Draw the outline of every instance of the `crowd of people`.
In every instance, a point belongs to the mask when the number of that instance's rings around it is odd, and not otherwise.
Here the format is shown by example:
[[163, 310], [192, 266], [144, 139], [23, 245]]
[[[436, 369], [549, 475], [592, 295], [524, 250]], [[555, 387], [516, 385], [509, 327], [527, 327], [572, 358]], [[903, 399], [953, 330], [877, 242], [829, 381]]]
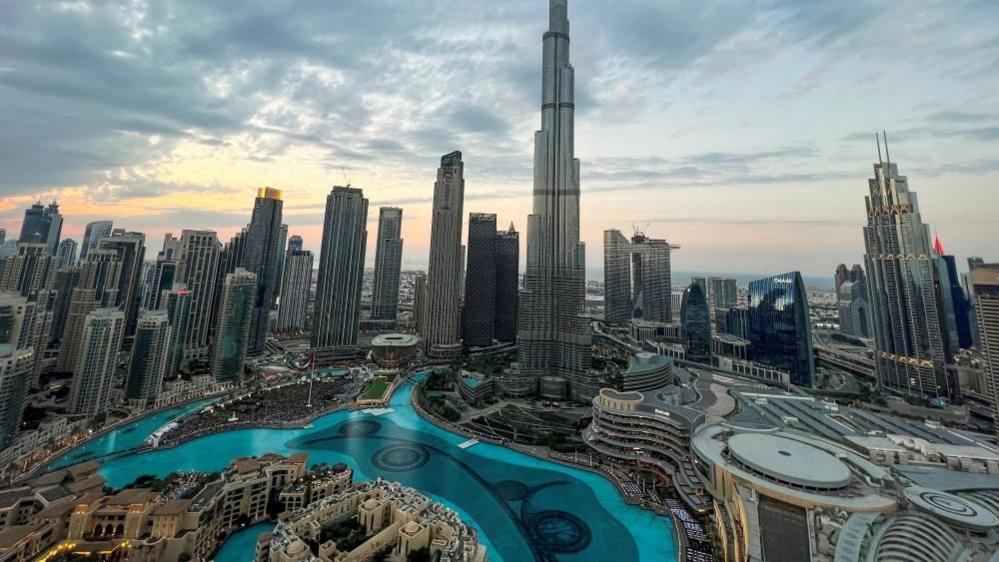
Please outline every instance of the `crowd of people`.
[[322, 413], [352, 403], [354, 387], [346, 377], [316, 382], [312, 385], [310, 398], [310, 385], [306, 383], [297, 383], [253, 391], [234, 400], [229, 400], [178, 420], [178, 427], [166, 433], [160, 442], [160, 446], [170, 446], [207, 434], [246, 427], [283, 426], [299, 423], [318, 413]]

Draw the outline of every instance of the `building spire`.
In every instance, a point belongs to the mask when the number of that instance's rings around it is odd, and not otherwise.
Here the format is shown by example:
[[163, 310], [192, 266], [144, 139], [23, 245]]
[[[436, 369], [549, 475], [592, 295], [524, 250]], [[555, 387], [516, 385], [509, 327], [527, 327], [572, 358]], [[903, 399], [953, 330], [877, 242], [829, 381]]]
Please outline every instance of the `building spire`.
[[934, 253], [942, 256], [946, 254], [944, 247], [938, 233], [935, 230], [934, 234], [935, 240], [934, 239], [933, 249]]

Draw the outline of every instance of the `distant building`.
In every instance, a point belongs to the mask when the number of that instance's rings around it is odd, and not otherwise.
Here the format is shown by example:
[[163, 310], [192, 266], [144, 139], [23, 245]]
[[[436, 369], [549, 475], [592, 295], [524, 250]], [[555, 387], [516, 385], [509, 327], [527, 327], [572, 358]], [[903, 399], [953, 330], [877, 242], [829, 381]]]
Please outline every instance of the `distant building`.
[[737, 284], [736, 279], [720, 277], [708, 277], [708, 288], [709, 304], [712, 309], [726, 309], [737, 306], [738, 300]]
[[937, 265], [937, 272], [936, 283], [939, 302], [941, 306], [941, 319], [944, 332], [945, 354], [948, 363], [952, 363], [959, 350], [973, 348], [972, 308], [969, 300], [961, 285], [957, 270], [955, 257], [947, 254], [938, 235], [934, 241], [933, 252], [936, 257]]
[[44, 243], [17, 243], [18, 255], [7, 257], [0, 280], [0, 290], [17, 292], [24, 296], [30, 296], [35, 294], [40, 290], [48, 287], [58, 268], [58, 260], [48, 253], [48, 246]]
[[77, 247], [77, 243], [75, 240], [67, 238], [60, 241], [56, 256], [60, 267], [70, 267], [76, 264]]
[[311, 343], [318, 361], [324, 362], [354, 357], [357, 352], [357, 339], [359, 327], [363, 274], [367, 237], [366, 225], [367, 221], [368, 202], [361, 189], [335, 186], [327, 198]]
[[283, 270], [284, 278], [281, 285], [281, 292], [276, 330], [282, 333], [296, 333], [305, 331], [307, 327], [307, 317], [310, 291], [312, 286], [313, 264], [313, 252], [299, 249], [290, 249], [286, 252], [285, 263]]
[[701, 285], [692, 282], [684, 292], [681, 309], [682, 338], [687, 360], [704, 363], [710, 363], [712, 341], [710, 313], [706, 296]]
[[403, 241], [401, 232], [403, 209], [394, 207], [381, 207], [379, 211], [378, 234], [376, 250], [371, 309], [371, 320], [388, 321], [393, 327], [397, 319]]
[[287, 251], [292, 251], [299, 250], [299, 251], [303, 249], [303, 238], [299, 235], [293, 235], [288, 238]]
[[[67, 408], [70, 413], [86, 415], [92, 417], [104, 415], [109, 408], [112, 389], [119, 351], [123, 340], [126, 323], [124, 312], [116, 308], [100, 308], [88, 313], [84, 320], [79, 354], [74, 368]], [[94, 252], [87, 257], [93, 257]]]
[[87, 258], [89, 251], [95, 249], [99, 240], [111, 235], [113, 228], [113, 221], [95, 221], [87, 224], [85, 230], [79, 253], [79, 261], [82, 262]]
[[496, 233], [495, 278], [495, 296], [493, 338], [501, 342], [516, 342], [518, 319], [519, 287], [519, 235], [512, 222], [507, 230]]
[[980, 263], [971, 272], [971, 281], [974, 293], [974, 306], [979, 334], [978, 346], [985, 358], [985, 393], [990, 400], [994, 409], [993, 418], [999, 423], [999, 263], [986, 264]]
[[275, 304], [279, 282], [280, 256], [283, 250], [286, 228], [282, 223], [283, 202], [281, 190], [265, 187], [258, 190], [250, 223], [247, 230], [245, 251], [242, 260], [237, 263], [248, 271], [255, 274], [258, 283], [253, 310], [247, 353], [252, 356], [263, 353], [268, 329], [269, 314]]
[[870, 194], [866, 198], [868, 222], [864, 230], [866, 250], [865, 261], [869, 278], [875, 340], [875, 364], [879, 385], [887, 391], [933, 399], [947, 399], [955, 396], [957, 389], [952, 387], [944, 369], [945, 353], [938, 296], [935, 290], [936, 262], [932, 252], [928, 227], [922, 220], [916, 195], [908, 189], [907, 177], [898, 175], [897, 165], [888, 159], [886, 142], [886, 159], [874, 165], [874, 177], [868, 180]]
[[461, 348], [462, 239], [463, 202], [464, 192], [463, 164], [460, 152], [456, 151], [442, 156], [435, 183], [426, 296], [421, 322], [423, 330], [421, 334], [426, 355], [437, 360], [450, 360], [460, 356]]
[[423, 334], [423, 329], [422, 324], [426, 316], [425, 308], [426, 308], [427, 289], [426, 274], [421, 271], [415, 273], [413, 281], [414, 291], [413, 306], [414, 324], [417, 334]]
[[117, 299], [122, 268], [121, 255], [116, 251], [93, 248], [87, 256], [86, 261], [81, 264], [78, 281], [72, 292], [68, 306], [56, 370], [60, 372], [72, 372], [76, 370], [88, 315], [97, 309], [114, 307]]
[[38, 201], [25, 211], [24, 219], [18, 240], [19, 243], [41, 243], [46, 244], [48, 255], [56, 257], [62, 228], [63, 218], [59, 211], [58, 203], [52, 202], [47, 207]]
[[253, 311], [255, 305], [257, 280], [256, 275], [242, 268], [238, 268], [235, 272], [226, 275], [223, 287], [220, 310], [219, 323], [213, 346], [212, 373], [217, 382], [237, 382], [242, 378], [250, 335]]
[[465, 279], [465, 302], [469, 304], [464, 309], [462, 315], [462, 332], [464, 345], [468, 347], [486, 347], [492, 344], [495, 315], [496, 287], [496, 214], [470, 213], [469, 224], [467, 254], [467, 265]]
[[670, 258], [671, 250], [679, 247], [672, 246], [664, 240], [653, 239], [638, 231], [629, 242], [617, 229], [604, 231], [605, 319], [610, 322], [622, 324], [632, 319], [639, 319], [657, 322], [671, 322], [673, 315]]
[[125, 387], [126, 398], [132, 406], [139, 410], [145, 409], [148, 405], [155, 404], [171, 355], [171, 328], [169, 314], [165, 309], [154, 311], [142, 311], [138, 317], [134, 344], [131, 351], [127, 380]]
[[121, 272], [119, 278], [118, 291], [114, 305], [121, 308], [125, 312], [126, 320], [125, 339], [130, 342], [134, 333], [139, 307], [142, 269], [145, 255], [145, 234], [138, 232], [127, 232], [120, 229], [115, 229], [110, 237], [99, 239], [97, 249], [113, 251], [119, 255], [121, 264]]
[[835, 277], [838, 315], [841, 333], [862, 338], [871, 338], [873, 334], [871, 323], [871, 314], [867, 278], [862, 266], [856, 264], [849, 270], [845, 264], [839, 264]]
[[178, 279], [178, 272], [180, 263], [181, 241], [174, 237], [171, 233], [167, 233], [164, 238], [163, 247], [159, 252], [147, 285], [147, 292], [145, 296], [143, 308], [154, 310], [161, 308], [162, 292], [171, 290]]
[[806, 290], [800, 273], [796, 271], [754, 281], [749, 284], [749, 338], [754, 362], [788, 372], [792, 384], [805, 387], [813, 387], [815, 375], [814, 356], [812, 346], [811, 329]]

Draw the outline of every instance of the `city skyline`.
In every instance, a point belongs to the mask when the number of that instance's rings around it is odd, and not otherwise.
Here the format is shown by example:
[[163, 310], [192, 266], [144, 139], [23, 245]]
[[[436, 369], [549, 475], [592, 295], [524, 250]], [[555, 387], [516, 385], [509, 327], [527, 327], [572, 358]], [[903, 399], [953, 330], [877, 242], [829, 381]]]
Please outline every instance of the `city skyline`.
[[[14, 10], [11, 28], [0, 27], [0, 94], [20, 142], [0, 155], [8, 175], [0, 181], [0, 225], [17, 233], [24, 207], [56, 197], [66, 221], [62, 235], [80, 240], [85, 223], [113, 216], [117, 227], [145, 232], [149, 241], [184, 228], [212, 228], [224, 241], [246, 224], [252, 190], [268, 184], [287, 193], [286, 223], [315, 254], [319, 248], [323, 198], [334, 183], [364, 184], [374, 206], [396, 205], [406, 209], [404, 268], [427, 266], [431, 181], [437, 154], [461, 149], [468, 166], [467, 212], [492, 212], [521, 229], [530, 189], [530, 145], [539, 69], [530, 49], [544, 2], [441, 4], [421, 13], [403, 5], [376, 11], [394, 15], [379, 21], [352, 5], [281, 14], [252, 8], [237, 18], [207, 6], [194, 9], [207, 34], [214, 31], [232, 41], [216, 47], [167, 12], [123, 13], [85, 2], [48, 5], [38, 14]], [[904, 162], [927, 211], [926, 221], [963, 257], [986, 254], [999, 195], [988, 188], [999, 176], [987, 143], [997, 137], [994, 79], [987, 70], [997, 33], [987, 28], [989, 6], [852, 6], [727, 9], [712, 27], [696, 23], [720, 14], [713, 4], [679, 9], [635, 2], [608, 9], [589, 2], [575, 7], [574, 34], [587, 39], [573, 59], [581, 74], [577, 154], [582, 161], [581, 239], [589, 244], [587, 263], [599, 264], [601, 231], [633, 224], [688, 248], [674, 260], [678, 270], [767, 273], [795, 268], [807, 275], [826, 274], [829, 263], [860, 261], [863, 183], [876, 156], [871, 133], [886, 127], [894, 155]], [[908, 29], [887, 42], [873, 38], [869, 27], [909, 10]], [[402, 79], [389, 67], [370, 68], [363, 61], [386, 51], [416, 70]], [[441, 11], [467, 21], [467, 34], [435, 35]], [[70, 33], [41, 51], [31, 32], [40, 32], [45, 31], [102, 29], [101, 34]], [[81, 79], [75, 71], [83, 66], [104, 77], [132, 76], [113, 85]], [[375, 39], [370, 52], [342, 48], [358, 32]], [[252, 31], [277, 15], [285, 22], [269, 40]], [[893, 62], [890, 75], [866, 67], [874, 55]], [[385, 119], [394, 114], [410, 125], [395, 132]], [[653, 210], [634, 203], [645, 197], [664, 202]], [[168, 62], [182, 55], [191, 69], [179, 70]], [[46, 125], [27, 132], [23, 118]], [[434, 57], [461, 59], [443, 68]], [[448, 57], [459, 48], [471, 56]]]

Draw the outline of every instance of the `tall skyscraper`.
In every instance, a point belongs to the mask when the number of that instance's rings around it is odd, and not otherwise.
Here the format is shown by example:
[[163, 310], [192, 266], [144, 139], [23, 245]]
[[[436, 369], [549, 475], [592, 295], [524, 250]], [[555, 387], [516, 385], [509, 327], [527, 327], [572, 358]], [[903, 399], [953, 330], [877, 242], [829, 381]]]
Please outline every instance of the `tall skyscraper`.
[[67, 238], [60, 241], [57, 251], [58, 267], [70, 267], [76, 264], [77, 244], [75, 240]]
[[598, 392], [599, 382], [590, 372], [591, 354], [591, 335], [588, 321], [583, 317], [585, 293], [585, 248], [579, 237], [579, 162], [574, 156], [574, 71], [569, 61], [569, 26], [566, 0], [550, 0], [549, 30], [543, 37], [542, 92], [542, 128], [535, 133], [533, 213], [528, 216], [527, 239], [527, 266], [522, 296], [518, 340], [520, 376], [525, 379], [524, 386], [535, 386], [542, 376], [565, 380], [570, 398], [581, 401], [588, 401]]
[[58, 267], [57, 260], [48, 253], [48, 246], [44, 243], [39, 242], [35, 243], [18, 243], [18, 255], [7, 257], [0, 280], [0, 290], [18, 292], [24, 296], [33, 295], [43, 288], [48, 287]]
[[286, 226], [282, 224], [282, 216], [283, 204], [281, 190], [266, 187], [259, 189], [255, 202], [252, 217], [247, 231], [245, 252], [243, 257], [242, 266], [257, 276], [258, 285], [247, 353], [252, 356], [261, 354], [264, 350], [267, 334], [269, 314], [275, 304], [277, 295], [275, 291], [279, 281], [277, 276], [279, 268], [278, 260], [283, 248], [284, 241], [282, 231], [286, 237]]
[[192, 293], [181, 285], [164, 292], [162, 300], [166, 311], [171, 329], [170, 340], [168, 346], [166, 364], [164, 370], [164, 376], [169, 377], [174, 375], [184, 367], [186, 335], [190, 332]]
[[177, 282], [185, 285], [191, 293], [191, 316], [189, 330], [185, 337], [186, 343], [186, 358], [199, 357], [207, 357], [212, 334], [214, 327], [212, 323], [213, 309], [217, 308], [217, 287], [220, 274], [222, 246], [215, 232], [210, 230], [184, 230], [181, 235], [180, 246], [180, 265], [177, 275]]
[[650, 238], [641, 232], [636, 232], [631, 239], [631, 252], [633, 289], [632, 298], [634, 310], [631, 316], [645, 320], [668, 323], [672, 320], [671, 297], [672, 290], [670, 257], [672, 249], [679, 246], [672, 246], [664, 240]]
[[82, 262], [87, 258], [89, 251], [95, 249], [99, 240], [111, 236], [113, 225], [113, 221], [95, 221], [87, 224], [85, 230], [79, 253], [79, 261]]
[[461, 322], [462, 246], [461, 241], [464, 188], [462, 153], [455, 151], [442, 157], [434, 188], [434, 196], [427, 287], [422, 336], [425, 352], [432, 359], [449, 360], [459, 357], [461, 351], [460, 334]]
[[496, 233], [495, 270], [494, 338], [501, 342], [516, 342], [518, 319], [519, 291], [519, 234], [512, 223], [507, 231], [500, 231]]
[[73, 372], [67, 411], [74, 414], [82, 414], [92, 417], [105, 414], [109, 408], [111, 392], [118, 355], [121, 348], [125, 327], [125, 313], [117, 308], [99, 308], [88, 313], [84, 321], [80, 348], [85, 349], [87, 353], [79, 353]]
[[750, 349], [755, 362], [789, 373], [792, 384], [804, 387], [813, 387], [815, 371], [810, 319], [806, 290], [800, 273], [796, 271], [749, 282], [748, 312]]
[[692, 282], [684, 291], [681, 307], [681, 329], [683, 343], [688, 360], [703, 363], [710, 363], [712, 341], [710, 311], [707, 299], [700, 284]]
[[394, 326], [397, 317], [398, 301], [403, 243], [401, 232], [403, 209], [394, 207], [380, 207], [379, 212], [378, 235], [376, 249], [371, 311], [371, 320], [388, 321]]
[[43, 243], [47, 245], [48, 256], [56, 256], [61, 233], [63, 218], [59, 211], [58, 203], [53, 202], [46, 207], [41, 202], [37, 202], [26, 210], [18, 242], [23, 243]]
[[361, 294], [367, 235], [366, 229], [368, 202], [361, 189], [335, 186], [327, 198], [311, 343], [318, 361], [325, 362], [356, 356], [360, 314]]
[[125, 389], [126, 398], [132, 406], [142, 409], [154, 403], [159, 393], [170, 355], [171, 329], [168, 312], [164, 310], [143, 310], [138, 317], [134, 344], [131, 351], [128, 373]]
[[97, 309], [114, 307], [117, 300], [119, 289], [119, 282], [122, 272], [121, 254], [113, 250], [93, 249], [88, 255], [86, 260], [80, 267], [80, 273], [77, 285], [72, 289], [56, 370], [60, 372], [70, 372], [75, 370], [82, 347], [87, 318], [90, 313]]
[[242, 378], [250, 335], [257, 295], [257, 279], [255, 274], [242, 268], [237, 268], [236, 272], [225, 275], [221, 301], [218, 327], [213, 345], [212, 366], [212, 373], [217, 382], [238, 382]]
[[986, 264], [978, 262], [970, 273], [974, 297], [974, 306], [979, 334], [978, 345], [985, 358], [985, 383], [986, 391], [994, 407], [993, 418], [999, 421], [999, 263]]
[[279, 240], [277, 262], [277, 270], [275, 276], [277, 283], [273, 291], [275, 301], [280, 294], [283, 280], [283, 270], [285, 262], [287, 242], [288, 240], [288, 224], [282, 224], [279, 236]]
[[74, 287], [78, 285], [80, 277], [80, 267], [71, 267], [62, 269], [56, 272], [52, 286], [56, 293], [53, 305], [53, 317], [50, 329], [49, 342], [56, 344], [62, 339]]
[[414, 286], [413, 297], [413, 322], [417, 333], [420, 334], [424, 333], [423, 323], [426, 317], [425, 309], [426, 305], [427, 281], [426, 274], [421, 271], [415, 273], [413, 282]]
[[670, 252], [679, 246], [672, 246], [664, 240], [650, 238], [643, 233], [637, 231], [629, 242], [619, 230], [611, 229], [604, 232], [605, 319], [610, 322], [622, 324], [634, 318], [665, 323], [671, 322], [673, 317]]
[[20, 427], [24, 410], [29, 379], [34, 361], [34, 350], [29, 347], [19, 347], [10, 343], [2, 343], [0, 347], [0, 450], [7, 448], [11, 443]]
[[864, 228], [866, 253], [865, 257], [875, 337], [875, 365], [880, 386], [889, 392], [920, 396], [931, 399], [952, 397], [956, 392], [947, 377], [944, 368], [945, 354], [935, 284], [935, 261], [932, 253], [928, 228], [922, 221], [915, 192], [909, 192], [907, 178], [898, 174], [897, 165], [888, 158], [886, 142], [886, 159], [874, 165], [874, 177], [869, 179], [869, 194], [866, 198], [867, 224]]
[[625, 324], [632, 318], [633, 306], [631, 295], [631, 243], [618, 229], [608, 229], [603, 232], [604, 288], [604, 317], [607, 322], [617, 324]]
[[307, 327], [307, 315], [314, 263], [312, 252], [299, 249], [289, 249], [286, 253], [285, 264], [283, 268], [284, 278], [282, 282], [277, 325], [277, 331], [283, 333], [296, 333], [303, 332]]
[[145, 255], [145, 234], [137, 232], [127, 232], [122, 229], [115, 229], [111, 236], [98, 241], [98, 249], [114, 251], [120, 256], [121, 266], [121, 272], [115, 306], [121, 307], [126, 317], [125, 341], [130, 343], [135, 330], [139, 306], [142, 268]]
[[495, 315], [496, 267], [496, 214], [469, 213], [469, 222], [464, 297], [467, 304], [463, 310], [462, 332], [464, 345], [468, 347], [485, 347], [492, 344]]

